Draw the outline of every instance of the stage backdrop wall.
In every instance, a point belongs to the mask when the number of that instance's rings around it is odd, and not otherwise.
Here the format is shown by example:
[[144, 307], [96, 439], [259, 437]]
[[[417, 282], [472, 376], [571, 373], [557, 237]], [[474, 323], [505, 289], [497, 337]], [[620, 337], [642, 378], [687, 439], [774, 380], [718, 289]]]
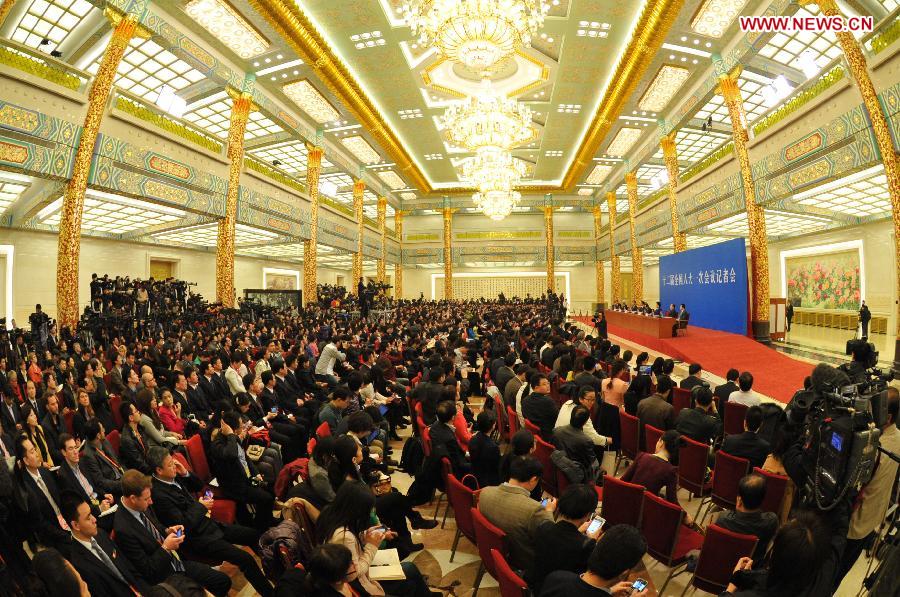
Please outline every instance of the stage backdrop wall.
[[746, 335], [748, 327], [748, 281], [745, 239], [736, 239], [730, 241], [660, 257], [659, 264], [659, 284], [661, 300], [664, 310], [671, 302], [677, 306], [684, 302], [690, 315], [690, 325]]

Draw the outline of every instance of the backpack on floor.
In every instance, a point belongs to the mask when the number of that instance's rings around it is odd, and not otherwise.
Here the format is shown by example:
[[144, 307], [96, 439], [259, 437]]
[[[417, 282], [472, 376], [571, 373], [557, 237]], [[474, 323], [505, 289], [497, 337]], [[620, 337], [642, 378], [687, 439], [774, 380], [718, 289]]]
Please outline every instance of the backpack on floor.
[[299, 562], [304, 562], [309, 554], [303, 552], [306, 544], [300, 525], [292, 520], [283, 520], [276, 526], [271, 528], [262, 535], [259, 540], [261, 562], [265, 573], [270, 578], [279, 578], [286, 569]]

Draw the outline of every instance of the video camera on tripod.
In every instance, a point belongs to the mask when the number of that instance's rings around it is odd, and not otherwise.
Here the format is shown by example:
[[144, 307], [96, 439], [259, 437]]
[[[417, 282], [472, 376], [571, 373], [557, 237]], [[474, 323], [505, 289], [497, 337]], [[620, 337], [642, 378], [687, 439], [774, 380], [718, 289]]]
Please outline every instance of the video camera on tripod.
[[[851, 489], [858, 489], [870, 479], [875, 468], [881, 430], [887, 421], [887, 384], [891, 377], [871, 367], [862, 368], [863, 375], [859, 374], [860, 369], [845, 365], [837, 368], [821, 363], [812, 371], [810, 389], [797, 391], [786, 409], [788, 426], [800, 432], [804, 448], [803, 467], [806, 473], [805, 483], [800, 484], [801, 500], [826, 511], [834, 508]], [[864, 362], [868, 365], [878, 361], [876, 352], [874, 362], [868, 357]], [[848, 369], [854, 371], [855, 381], [847, 373]], [[856, 361], [850, 365], [863, 363]]]

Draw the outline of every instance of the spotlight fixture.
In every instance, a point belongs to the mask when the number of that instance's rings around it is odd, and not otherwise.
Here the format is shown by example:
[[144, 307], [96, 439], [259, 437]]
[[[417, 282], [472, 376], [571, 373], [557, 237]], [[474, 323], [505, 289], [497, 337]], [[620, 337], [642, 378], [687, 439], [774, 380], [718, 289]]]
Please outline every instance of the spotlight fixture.
[[713, 125], [713, 120], [711, 116], [712, 115], [710, 115], [707, 120], [707, 127], [711, 129]]
[[272, 165], [277, 167], [282, 165], [282, 163], [281, 161], [276, 159], [272, 161]]
[[60, 51], [56, 50], [52, 50], [50, 53], [51, 56], [57, 58], [58, 58], [62, 57], [62, 53]]
[[50, 39], [48, 38], [44, 38], [40, 41], [39, 45], [43, 46], [45, 45], [49, 45], [50, 43]]

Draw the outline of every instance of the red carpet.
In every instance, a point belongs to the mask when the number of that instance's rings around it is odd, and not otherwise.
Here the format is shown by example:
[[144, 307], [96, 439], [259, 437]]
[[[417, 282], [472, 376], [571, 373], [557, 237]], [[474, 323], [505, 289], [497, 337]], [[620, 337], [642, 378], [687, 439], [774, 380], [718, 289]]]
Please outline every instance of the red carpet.
[[[783, 403], [788, 403], [796, 390], [802, 388], [804, 378], [812, 372], [813, 365], [796, 359], [761, 344], [745, 336], [692, 326], [681, 337], [660, 339], [609, 324], [608, 332], [687, 363], [700, 363], [704, 369], [724, 378], [729, 368], [752, 372], [754, 379], [754, 389]], [[592, 327], [590, 317], [575, 317], [579, 321]]]

